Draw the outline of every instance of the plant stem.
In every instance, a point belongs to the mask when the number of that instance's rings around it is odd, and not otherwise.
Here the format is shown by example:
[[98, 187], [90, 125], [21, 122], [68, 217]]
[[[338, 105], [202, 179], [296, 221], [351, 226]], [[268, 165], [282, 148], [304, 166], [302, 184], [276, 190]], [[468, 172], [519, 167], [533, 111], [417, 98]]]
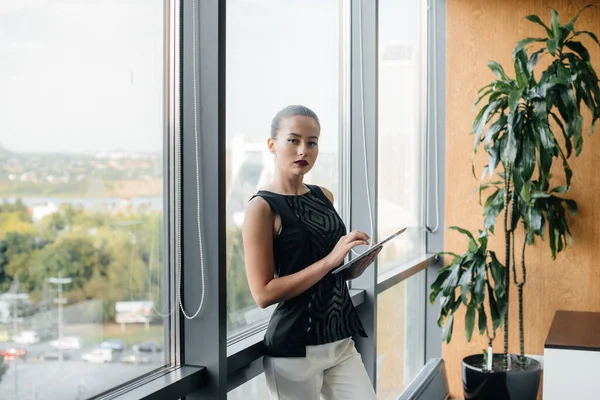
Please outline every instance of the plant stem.
[[527, 237], [526, 234], [523, 242], [522, 255], [522, 275], [523, 277], [521, 282], [517, 282], [516, 275], [516, 271], [514, 275], [514, 280], [518, 290], [519, 314], [519, 324], [520, 346], [520, 356], [522, 360], [524, 357], [524, 329], [523, 306], [523, 287], [526, 281], [525, 253], [527, 241]]
[[519, 312], [519, 322], [520, 342], [520, 354], [521, 360], [524, 356], [524, 337], [523, 314], [523, 286], [524, 285], [521, 284], [517, 285], [518, 292]]
[[[510, 256], [512, 223], [511, 225], [511, 229], [509, 229], [508, 224], [509, 199], [511, 168], [510, 163], [507, 163], [505, 168], [504, 185], [504, 219], [506, 267], [505, 282], [506, 301], [508, 305], [509, 303], [510, 273]], [[507, 306], [504, 323], [504, 357], [503, 366], [504, 370], [508, 370], [509, 334], [509, 311]]]

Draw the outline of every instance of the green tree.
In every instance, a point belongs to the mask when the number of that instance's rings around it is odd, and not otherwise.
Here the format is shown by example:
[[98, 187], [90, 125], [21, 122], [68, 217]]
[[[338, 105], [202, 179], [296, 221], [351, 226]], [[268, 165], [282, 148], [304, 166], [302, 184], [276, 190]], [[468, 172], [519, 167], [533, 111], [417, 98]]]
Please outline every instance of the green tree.
[[[228, 317], [236, 312], [256, 305], [250, 291], [246, 274], [241, 229], [237, 227], [230, 227], [227, 230], [227, 309]], [[230, 318], [228, 318], [228, 325], [232, 328], [232, 323]]]

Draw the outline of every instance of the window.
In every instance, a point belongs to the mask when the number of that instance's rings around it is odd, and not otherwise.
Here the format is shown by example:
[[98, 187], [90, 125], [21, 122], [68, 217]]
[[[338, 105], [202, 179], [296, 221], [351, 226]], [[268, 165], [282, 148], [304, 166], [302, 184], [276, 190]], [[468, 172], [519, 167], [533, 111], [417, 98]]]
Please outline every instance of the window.
[[377, 396], [379, 400], [397, 399], [408, 384], [413, 380], [424, 365], [424, 319], [425, 297], [424, 288], [425, 271], [421, 271], [378, 295], [377, 307], [379, 317], [377, 321]]
[[424, 178], [425, 110], [426, 90], [425, 81], [427, 72], [425, 59], [426, 47], [425, 25], [426, 1], [380, 0], [379, 5], [379, 56], [378, 161], [379, 180], [378, 193], [378, 238], [384, 238], [404, 226], [409, 227], [406, 233], [386, 246], [378, 258], [381, 272], [425, 253], [424, 208]]
[[271, 120], [279, 110], [290, 104], [303, 104], [317, 113], [321, 121], [320, 153], [317, 163], [304, 182], [325, 186], [333, 192], [338, 204], [341, 197], [338, 171], [340, 126], [339, 122], [341, 89], [339, 82], [341, 64], [340, 35], [342, 0], [293, 0], [269, 1], [230, 0], [227, 4], [227, 69], [226, 73], [227, 151], [227, 286], [228, 336], [233, 337], [267, 321], [271, 311], [257, 308], [249, 291], [245, 269], [241, 233], [241, 227], [247, 202], [256, 191], [268, 183], [272, 174], [273, 159], [267, 148]]
[[165, 313], [165, 293], [170, 293], [165, 264], [169, 258], [167, 242], [163, 163], [165, 128], [166, 0], [50, 0], [22, 2], [2, 2], [0, 8], [0, 173], [0, 391], [3, 399], [32, 398], [86, 399], [170, 363], [169, 322], [158, 314]]

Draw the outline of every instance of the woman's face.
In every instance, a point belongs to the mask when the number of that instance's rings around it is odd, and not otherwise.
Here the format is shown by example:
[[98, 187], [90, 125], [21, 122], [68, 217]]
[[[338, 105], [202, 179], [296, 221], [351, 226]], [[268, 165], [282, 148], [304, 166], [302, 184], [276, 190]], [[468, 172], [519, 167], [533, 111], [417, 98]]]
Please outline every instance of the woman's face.
[[319, 126], [313, 118], [304, 116], [295, 116], [283, 119], [280, 123], [279, 129], [276, 139], [269, 139], [268, 144], [270, 152], [276, 155], [277, 165], [281, 172], [288, 172], [294, 175], [303, 175], [309, 172], [312, 168], [318, 155], [318, 143], [320, 132]]

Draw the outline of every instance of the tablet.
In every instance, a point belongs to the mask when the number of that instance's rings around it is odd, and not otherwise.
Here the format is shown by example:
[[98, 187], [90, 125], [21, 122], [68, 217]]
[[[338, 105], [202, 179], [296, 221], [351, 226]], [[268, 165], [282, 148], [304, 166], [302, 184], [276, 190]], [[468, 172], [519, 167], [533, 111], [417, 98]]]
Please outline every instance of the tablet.
[[376, 244], [372, 247], [357, 257], [337, 268], [331, 273], [336, 274], [350, 267], [357, 262], [365, 258], [375, 251], [380, 248], [386, 243], [395, 238], [407, 230], [407, 228], [405, 227], [395, 232], [384, 240]]

